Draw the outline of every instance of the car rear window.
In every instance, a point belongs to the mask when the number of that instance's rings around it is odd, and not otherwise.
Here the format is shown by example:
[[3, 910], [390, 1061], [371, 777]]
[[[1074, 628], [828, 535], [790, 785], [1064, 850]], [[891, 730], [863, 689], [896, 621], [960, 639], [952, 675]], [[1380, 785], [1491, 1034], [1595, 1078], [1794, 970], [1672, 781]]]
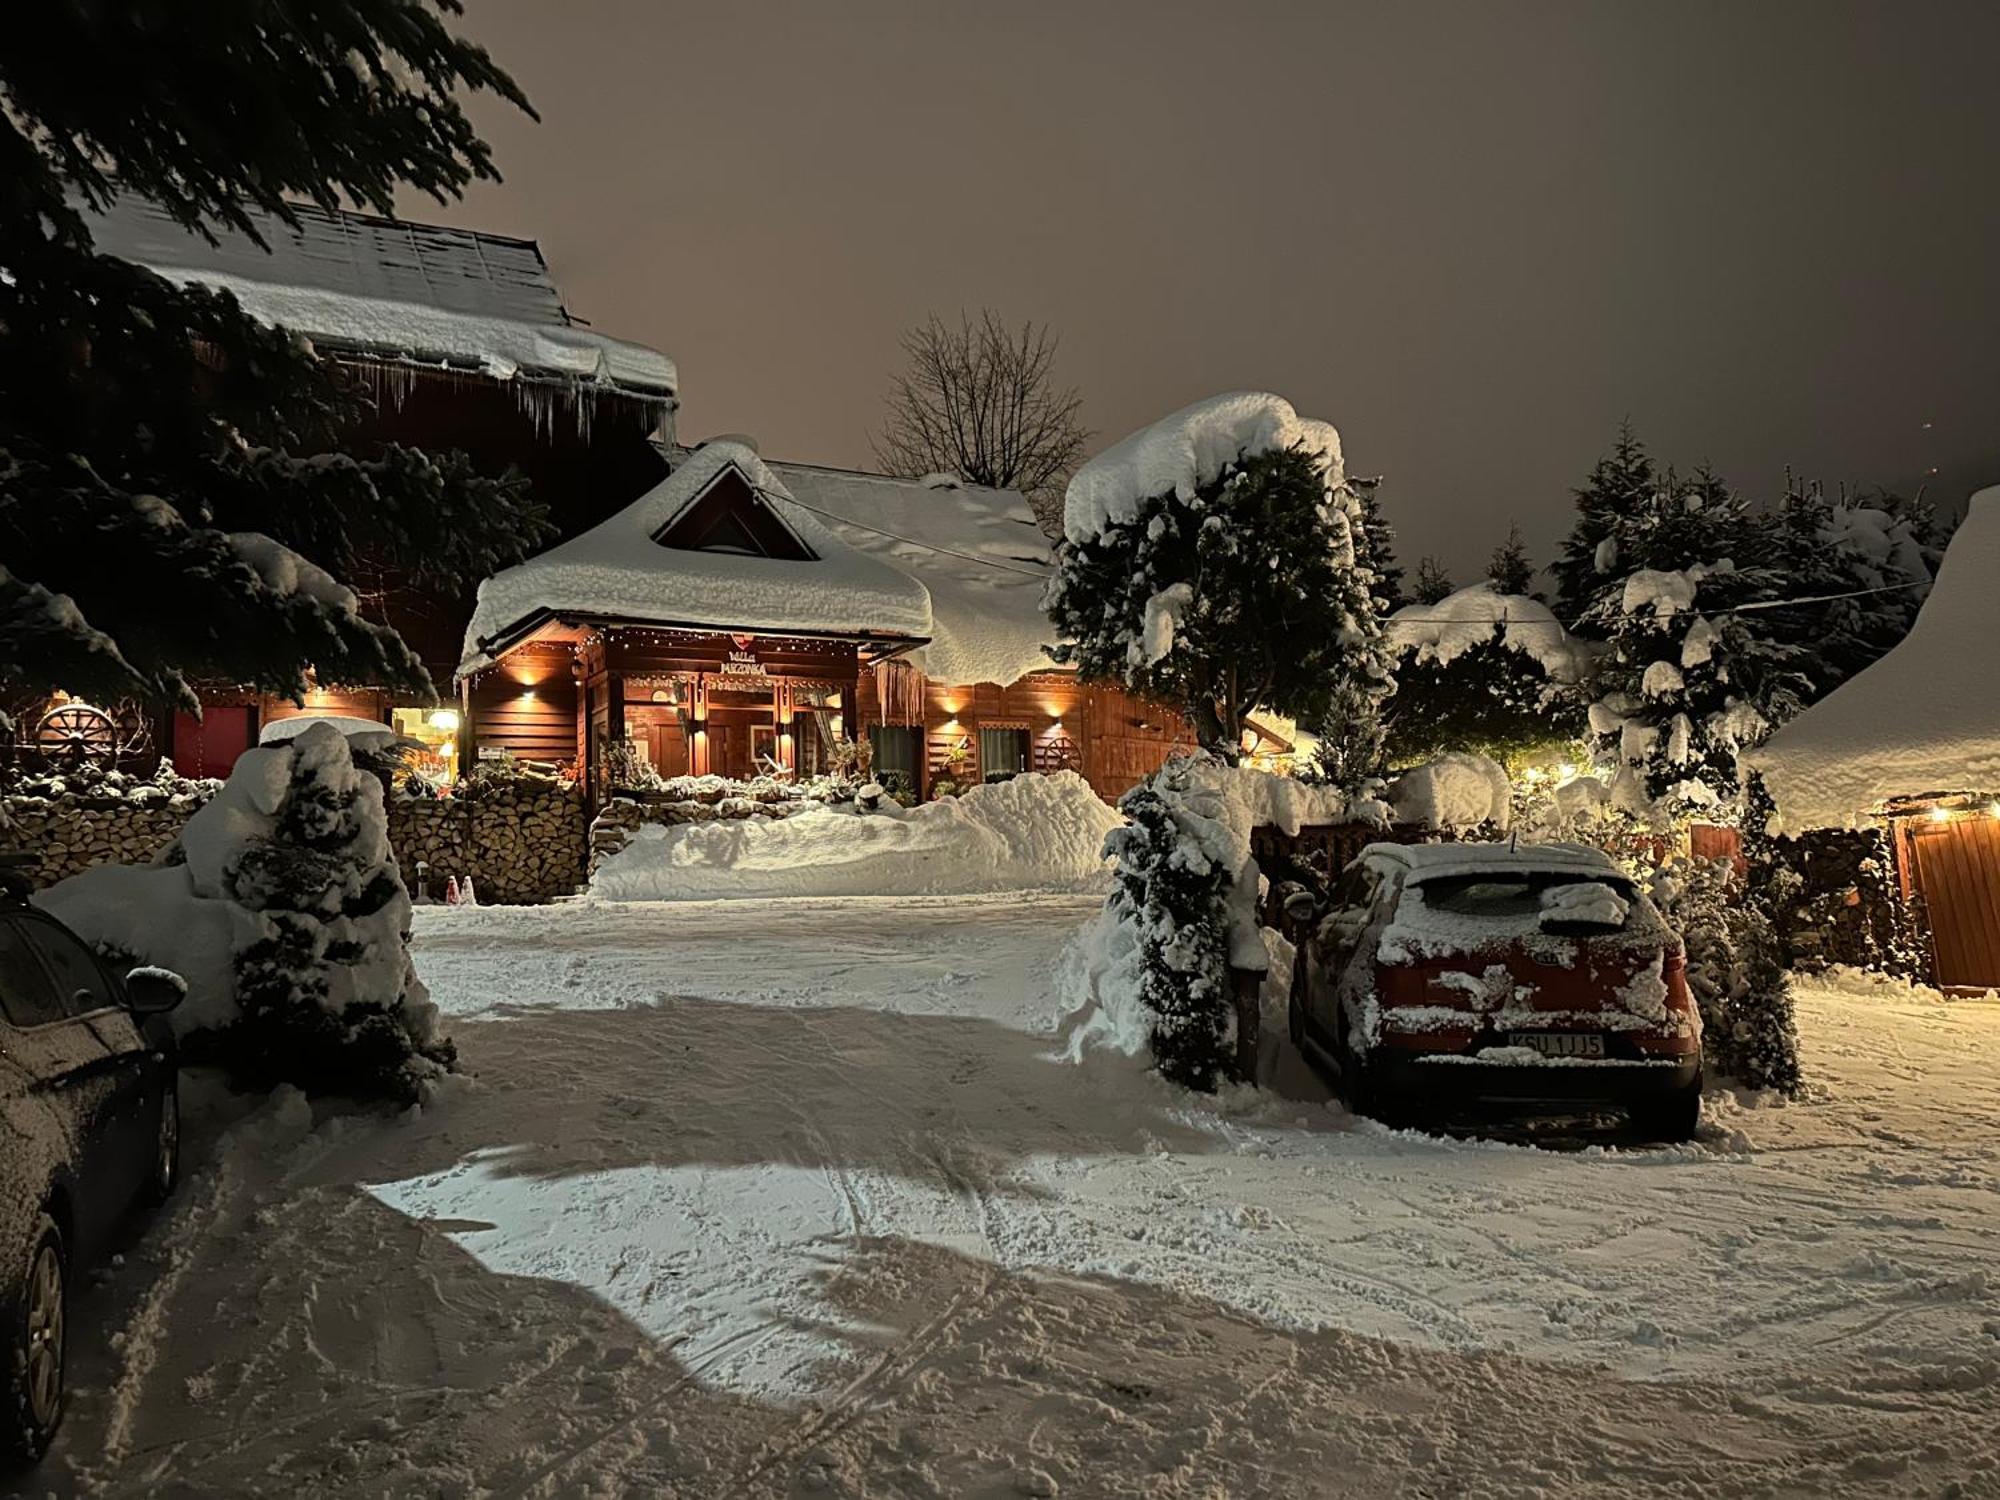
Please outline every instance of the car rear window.
[[31, 949], [19, 920], [0, 917], [0, 1010], [10, 1024], [19, 1027], [32, 1027], [66, 1019], [68, 1011], [48, 974]]
[[1629, 883], [1615, 876], [1540, 872], [1495, 872], [1430, 878], [1419, 885], [1426, 908], [1461, 915], [1487, 917], [1516, 917], [1539, 920], [1545, 910], [1545, 893], [1562, 887], [1583, 886], [1607, 887], [1628, 902], [1633, 892]]

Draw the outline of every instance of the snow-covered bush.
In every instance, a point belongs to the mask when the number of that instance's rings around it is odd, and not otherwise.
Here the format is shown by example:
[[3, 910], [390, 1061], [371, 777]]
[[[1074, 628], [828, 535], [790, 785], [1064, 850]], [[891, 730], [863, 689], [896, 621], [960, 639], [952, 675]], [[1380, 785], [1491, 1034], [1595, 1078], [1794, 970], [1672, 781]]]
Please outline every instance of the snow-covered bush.
[[1231, 968], [1262, 973], [1270, 964], [1258, 915], [1262, 873], [1251, 851], [1253, 829], [1268, 825], [1294, 834], [1302, 825], [1358, 821], [1386, 827], [1389, 809], [1379, 801], [1350, 799], [1339, 790], [1195, 755], [1175, 758], [1120, 800], [1128, 822], [1107, 834], [1104, 851], [1116, 861], [1116, 883], [1104, 909], [1067, 957], [1072, 1004], [1071, 1052], [1099, 1043], [1130, 1054], [1149, 1049], [1163, 1074], [1188, 1086], [1207, 1090], [1236, 1069], [1237, 1023]]
[[1482, 755], [1452, 752], [1405, 772], [1390, 784], [1386, 793], [1398, 823], [1427, 830], [1462, 832], [1485, 828], [1496, 834], [1509, 831], [1514, 790], [1504, 767]]
[[1802, 1079], [1790, 981], [1781, 961], [1779, 940], [1761, 904], [1751, 899], [1728, 861], [1684, 858], [1659, 872], [1653, 883], [1655, 900], [1686, 943], [1688, 984], [1701, 1010], [1707, 1063], [1718, 1072], [1752, 1088], [1773, 1090], [1792, 1097], [1801, 1091]]
[[407, 947], [411, 904], [391, 850], [380, 779], [357, 766], [345, 738], [321, 724], [290, 741], [245, 752], [220, 792], [189, 821], [181, 836], [182, 863], [154, 868], [103, 866], [60, 883], [35, 899], [87, 939], [108, 952], [175, 970], [189, 980], [191, 994], [173, 1018], [191, 1056], [212, 1058], [255, 1086], [292, 1083], [309, 1090], [405, 1099], [454, 1060], [450, 1043], [436, 1036], [436, 1014], [411, 965]]

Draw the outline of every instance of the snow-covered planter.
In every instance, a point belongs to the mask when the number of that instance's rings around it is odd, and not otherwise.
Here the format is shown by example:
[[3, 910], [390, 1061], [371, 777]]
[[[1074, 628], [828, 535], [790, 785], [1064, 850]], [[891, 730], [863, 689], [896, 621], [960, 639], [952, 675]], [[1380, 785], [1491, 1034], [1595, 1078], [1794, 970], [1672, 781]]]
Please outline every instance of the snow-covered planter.
[[220, 781], [183, 778], [164, 760], [152, 778], [85, 768], [65, 774], [24, 778], [10, 785], [0, 797], [0, 844], [38, 857], [38, 863], [27, 871], [30, 883], [40, 889], [96, 865], [149, 863], [169, 851], [189, 818], [221, 787]]
[[172, 1018], [190, 1056], [213, 1059], [256, 1087], [290, 1082], [308, 1090], [406, 1099], [452, 1063], [451, 1044], [436, 1035], [436, 1014], [407, 954], [411, 903], [390, 847], [381, 781], [356, 765], [348, 744], [335, 729], [317, 724], [289, 742], [251, 750], [239, 759], [227, 783], [185, 826], [178, 846], [182, 862], [151, 868], [109, 866], [87, 871], [41, 893], [35, 900], [103, 951], [175, 971], [188, 979], [190, 995]]
[[1096, 1044], [1133, 1054], [1148, 1050], [1163, 1073], [1190, 1088], [1213, 1089], [1220, 1078], [1245, 1072], [1252, 1040], [1241, 1028], [1256, 1025], [1255, 1005], [1238, 999], [1270, 966], [1259, 910], [1264, 876], [1252, 851], [1252, 832], [1266, 826], [1294, 835], [1304, 825], [1359, 821], [1386, 828], [1389, 809], [1378, 801], [1351, 799], [1338, 790], [1194, 755], [1175, 759], [1120, 799], [1127, 823], [1108, 834], [1104, 851], [1116, 861], [1116, 884], [1104, 908], [1066, 959], [1075, 1010], [1069, 1035], [1072, 1055]]

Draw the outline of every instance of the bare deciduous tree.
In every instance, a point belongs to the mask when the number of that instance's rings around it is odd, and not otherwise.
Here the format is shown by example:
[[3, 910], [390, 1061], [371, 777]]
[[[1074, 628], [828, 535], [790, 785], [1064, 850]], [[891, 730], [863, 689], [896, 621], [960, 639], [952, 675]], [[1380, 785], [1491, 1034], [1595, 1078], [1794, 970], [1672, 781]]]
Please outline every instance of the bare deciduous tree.
[[956, 329], [934, 315], [902, 339], [909, 364], [890, 389], [888, 421], [872, 443], [877, 460], [891, 472], [912, 476], [950, 472], [971, 483], [1015, 490], [1027, 496], [1044, 530], [1059, 534], [1062, 487], [1081, 456], [1089, 435], [1079, 419], [1081, 399], [1075, 388], [1057, 387], [1051, 376], [1057, 341], [1046, 327], [1027, 322], [1015, 333], [992, 310], [982, 310], [976, 321], [962, 315]]

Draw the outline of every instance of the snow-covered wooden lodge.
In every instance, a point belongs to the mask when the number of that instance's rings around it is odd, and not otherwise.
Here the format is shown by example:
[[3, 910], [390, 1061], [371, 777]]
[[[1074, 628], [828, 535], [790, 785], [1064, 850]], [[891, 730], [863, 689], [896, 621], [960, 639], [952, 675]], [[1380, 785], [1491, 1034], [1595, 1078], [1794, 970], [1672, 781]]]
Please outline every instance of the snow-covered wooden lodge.
[[269, 248], [224, 230], [213, 245], [140, 200], [123, 200], [90, 221], [99, 247], [176, 279], [229, 290], [252, 315], [304, 335], [378, 396], [370, 438], [465, 452], [487, 473], [513, 465], [526, 474], [565, 540], [532, 561], [438, 598], [389, 573], [370, 596], [458, 704], [425, 704], [377, 691], [318, 690], [301, 706], [218, 684], [204, 686], [205, 714], [162, 716], [148, 748], [190, 775], [222, 775], [270, 722], [305, 711], [385, 721], [429, 748], [429, 771], [445, 779], [484, 754], [574, 767], [595, 794], [607, 790], [611, 747], [633, 750], [663, 775], [700, 771], [741, 778], [774, 766], [812, 774], [842, 736], [869, 741], [878, 770], [903, 777], [917, 793], [1028, 769], [1078, 768], [1107, 797], [1143, 778], [1189, 736], [1176, 715], [1052, 668], [1041, 648], [1052, 637], [1039, 603], [1050, 554], [1024, 503], [1014, 494], [763, 459], [749, 443], [725, 440], [686, 450], [677, 444], [678, 372], [664, 353], [596, 331], [571, 314], [533, 241], [301, 206], [298, 228], [252, 213]]
[[1745, 755], [1745, 762], [1761, 776], [1776, 805], [1776, 829], [1792, 836], [1827, 829], [1886, 827], [1903, 896], [1919, 905], [1929, 931], [1935, 983], [1950, 989], [2000, 988], [2000, 702], [1993, 664], [2000, 628], [2000, 486], [1974, 494], [1913, 626], [1902, 642]]
[[1114, 690], [1083, 686], [1045, 656], [1052, 633], [1041, 606], [1049, 549], [1020, 496], [940, 478], [912, 480], [764, 459], [749, 439], [721, 438], [677, 454], [672, 475], [606, 522], [492, 578], [481, 588], [459, 672], [464, 730], [471, 753], [575, 761], [594, 792], [606, 790], [612, 747], [628, 740], [658, 775], [812, 773], [826, 769], [841, 738], [868, 739], [878, 779], [900, 778], [920, 797], [946, 779], [961, 785], [1024, 771], [1078, 770], [1106, 797], [1123, 791], [1189, 739], [1177, 717]]

